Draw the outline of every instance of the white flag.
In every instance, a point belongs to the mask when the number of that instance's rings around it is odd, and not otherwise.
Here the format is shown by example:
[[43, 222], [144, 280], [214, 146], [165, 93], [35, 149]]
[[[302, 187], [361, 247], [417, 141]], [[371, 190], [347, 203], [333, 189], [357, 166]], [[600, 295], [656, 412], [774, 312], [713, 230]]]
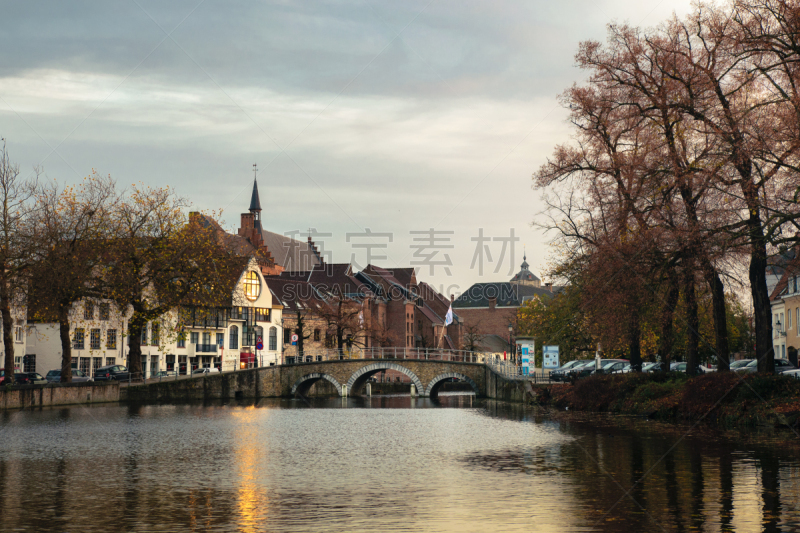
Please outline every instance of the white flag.
[[444, 321], [445, 326], [446, 326], [450, 325], [453, 321], [453, 314], [452, 305], [451, 305], [445, 317], [445, 323]]

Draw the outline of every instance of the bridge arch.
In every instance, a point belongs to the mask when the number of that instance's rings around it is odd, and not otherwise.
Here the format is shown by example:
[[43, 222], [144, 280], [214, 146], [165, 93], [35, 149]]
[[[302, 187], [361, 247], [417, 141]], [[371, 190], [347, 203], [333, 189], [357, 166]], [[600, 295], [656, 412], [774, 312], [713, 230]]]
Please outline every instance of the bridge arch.
[[422, 383], [416, 374], [403, 366], [396, 363], [386, 362], [376, 362], [365, 366], [355, 371], [351, 376], [347, 383], [348, 392], [355, 394], [366, 381], [368, 379], [375, 374], [383, 370], [394, 370], [402, 373], [409, 377], [414, 385], [418, 394], [422, 395], [423, 388]]
[[324, 373], [310, 373], [299, 378], [292, 387], [291, 392], [293, 396], [298, 393], [305, 395], [307, 394], [312, 385], [321, 379], [324, 379], [332, 383], [336, 388], [339, 395], [341, 395], [342, 389], [341, 385], [334, 377]]
[[434, 398], [438, 395], [438, 391], [442, 383], [446, 380], [452, 378], [456, 378], [464, 381], [470, 384], [476, 395], [476, 396], [480, 396], [480, 389], [476, 382], [464, 374], [453, 372], [448, 372], [440, 374], [432, 379], [429, 383], [424, 395], [428, 397]]

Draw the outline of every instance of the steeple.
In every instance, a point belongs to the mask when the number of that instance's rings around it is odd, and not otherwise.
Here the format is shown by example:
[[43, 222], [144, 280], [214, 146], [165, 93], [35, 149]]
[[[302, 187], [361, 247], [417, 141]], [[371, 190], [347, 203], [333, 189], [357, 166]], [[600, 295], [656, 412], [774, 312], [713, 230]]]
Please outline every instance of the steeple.
[[256, 218], [260, 220], [260, 211], [262, 210], [259, 197], [258, 191], [256, 174], [257, 172], [257, 167], [255, 163], [253, 164], [254, 176], [254, 182], [249, 211], [255, 214]]

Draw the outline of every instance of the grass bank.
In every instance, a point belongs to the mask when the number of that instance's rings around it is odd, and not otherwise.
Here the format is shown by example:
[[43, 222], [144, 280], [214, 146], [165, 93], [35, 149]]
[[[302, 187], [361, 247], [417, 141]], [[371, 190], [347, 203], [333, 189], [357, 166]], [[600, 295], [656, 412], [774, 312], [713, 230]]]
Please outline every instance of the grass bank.
[[573, 411], [604, 412], [644, 416], [653, 419], [675, 422], [701, 422], [724, 427], [750, 427], [763, 426], [800, 428], [800, 380], [777, 375], [750, 374], [743, 376], [729, 372], [707, 374], [692, 378], [680, 373], [621, 374], [586, 378], [573, 385], [556, 385], [540, 388], [536, 397], [536, 403]]

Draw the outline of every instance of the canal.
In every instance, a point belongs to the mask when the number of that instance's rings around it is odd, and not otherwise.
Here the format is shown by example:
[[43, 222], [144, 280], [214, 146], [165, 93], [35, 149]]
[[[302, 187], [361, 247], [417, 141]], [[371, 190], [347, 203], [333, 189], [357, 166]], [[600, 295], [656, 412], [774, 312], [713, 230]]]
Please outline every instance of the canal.
[[0, 413], [0, 531], [213, 531], [340, 532], [434, 531], [459, 532], [568, 531], [800, 531], [800, 468], [796, 437], [778, 433], [740, 435], [663, 425], [641, 420], [553, 412], [445, 393], [438, 402], [405, 396], [320, 400], [262, 400], [257, 403], [142, 406], [111, 405]]

